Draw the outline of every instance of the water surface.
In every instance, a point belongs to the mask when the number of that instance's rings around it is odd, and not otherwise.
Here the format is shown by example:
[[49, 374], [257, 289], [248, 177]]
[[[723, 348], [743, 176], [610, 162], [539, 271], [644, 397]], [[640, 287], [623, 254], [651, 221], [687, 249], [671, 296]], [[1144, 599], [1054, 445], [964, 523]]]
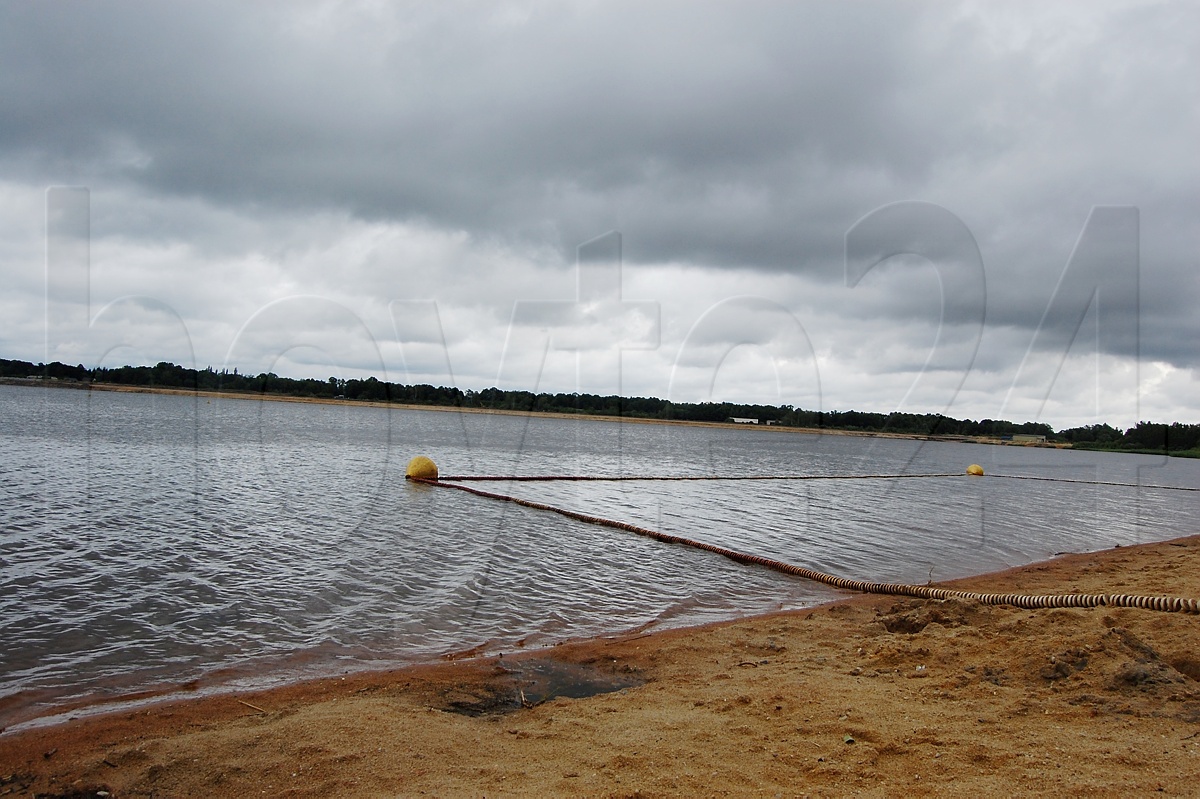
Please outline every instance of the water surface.
[[483, 487], [859, 579], [913, 582], [949, 579], [1041, 560], [1063, 551], [1085, 551], [1171, 538], [1200, 530], [1200, 495], [1147, 485], [1200, 486], [1200, 462], [1156, 457], [791, 433], [781, 430], [654, 425], [342, 406], [0, 386], [0, 627], [0, 726], [70, 703], [198, 680], [201, 685], [243, 685], [419, 661], [455, 651], [540, 646], [575, 637], [698, 623], [828, 601], [839, 592], [789, 576], [550, 514], [403, 481], [407, 459], [428, 454], [445, 474], [820, 475], [960, 473], [972, 462], [989, 472], [1137, 484], [1135, 488], [984, 478], [729, 482], [498, 483]]

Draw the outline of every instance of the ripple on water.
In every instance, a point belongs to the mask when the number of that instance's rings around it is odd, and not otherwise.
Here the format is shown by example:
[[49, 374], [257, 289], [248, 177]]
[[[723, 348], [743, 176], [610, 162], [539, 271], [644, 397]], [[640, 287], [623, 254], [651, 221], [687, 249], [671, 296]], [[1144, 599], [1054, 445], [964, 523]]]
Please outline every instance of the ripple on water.
[[[677, 626], [826, 601], [838, 594], [828, 588], [704, 553], [516, 506], [403, 482], [402, 467], [413, 454], [432, 454], [445, 472], [507, 474], [566, 472], [678, 475], [957, 472], [973, 461], [1011, 473], [1054, 474], [1135, 482], [1153, 471], [1154, 482], [1200, 483], [1194, 463], [1162, 465], [1114, 456], [789, 434], [762, 431], [618, 424], [222, 400], [0, 388], [0, 486], [5, 504], [0, 543], [0, 618], [8, 644], [0, 650], [0, 726], [76, 699], [197, 681], [202, 685], [297, 677], [420, 660], [481, 645], [508, 648], [656, 626]], [[698, 483], [498, 483], [496, 490], [853, 577], [918, 582], [977, 573], [1046, 557], [1057, 551], [1103, 548], [1190, 533], [1200, 518], [1196, 494], [966, 478], [943, 480]]]

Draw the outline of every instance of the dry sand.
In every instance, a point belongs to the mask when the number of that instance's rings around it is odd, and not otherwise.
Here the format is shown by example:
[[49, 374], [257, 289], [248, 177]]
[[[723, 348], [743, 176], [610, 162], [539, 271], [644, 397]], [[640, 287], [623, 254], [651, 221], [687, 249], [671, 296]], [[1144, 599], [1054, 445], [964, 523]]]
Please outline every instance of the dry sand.
[[[0, 794], [86, 796], [102, 790], [115, 797], [504, 795], [671, 796], [695, 795], [872, 796], [1054, 795], [1063, 796], [1198, 795], [1200, 785], [1200, 617], [1112, 608], [1043, 610], [867, 596], [812, 609], [676, 631], [578, 642], [541, 650], [320, 681], [252, 694], [217, 696], [88, 718], [50, 728], [0, 736]], [[1200, 596], [1200, 536], [1080, 555], [957, 582], [958, 587], [988, 591], [1130, 593]], [[627, 688], [582, 698], [544, 697], [557, 691], [602, 684]]]

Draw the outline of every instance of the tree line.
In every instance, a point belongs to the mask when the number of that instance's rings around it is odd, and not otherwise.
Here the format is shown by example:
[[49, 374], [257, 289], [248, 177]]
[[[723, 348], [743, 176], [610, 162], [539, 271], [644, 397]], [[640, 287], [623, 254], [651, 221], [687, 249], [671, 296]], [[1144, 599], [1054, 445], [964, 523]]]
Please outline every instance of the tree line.
[[787, 405], [738, 404], [725, 402], [681, 403], [650, 397], [601, 396], [592, 394], [535, 392], [489, 388], [478, 391], [424, 384], [408, 385], [381, 381], [373, 376], [362, 379], [293, 379], [270, 373], [247, 375], [234, 370], [192, 369], [161, 361], [156, 366], [88, 367], [0, 359], [0, 378], [30, 378], [136, 386], [175, 388], [199, 391], [226, 391], [419, 405], [688, 421], [725, 422], [732, 418], [756, 419], [759, 423], [808, 428], [921, 435], [1005, 438], [1020, 435], [1044, 436], [1048, 442], [1069, 443], [1078, 448], [1200, 455], [1200, 424], [1141, 422], [1125, 431], [1103, 424], [1056, 430], [1044, 423], [957, 419], [938, 414], [880, 413], [856, 411], [810, 411]]

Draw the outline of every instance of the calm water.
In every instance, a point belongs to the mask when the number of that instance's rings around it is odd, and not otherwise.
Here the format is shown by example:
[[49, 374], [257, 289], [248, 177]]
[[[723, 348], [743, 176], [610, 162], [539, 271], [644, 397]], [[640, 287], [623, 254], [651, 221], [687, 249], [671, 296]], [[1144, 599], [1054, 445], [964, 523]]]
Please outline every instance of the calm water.
[[479, 646], [498, 651], [650, 626], [677, 626], [823, 602], [838, 595], [830, 589], [712, 555], [457, 492], [407, 484], [402, 471], [412, 455], [428, 454], [446, 474], [833, 475], [956, 472], [978, 462], [990, 473], [1138, 483], [1140, 488], [972, 478], [782, 482], [481, 484], [488, 488], [861, 579], [920, 582], [948, 579], [1044, 559], [1058, 552], [1096, 550], [1200, 532], [1200, 494], [1144, 486], [1200, 486], [1200, 461], [1064, 451], [796, 434], [760, 429], [714, 429], [147, 395], [0, 387], [0, 727], [72, 702], [197, 681], [202, 686], [244, 686], [412, 662]]

